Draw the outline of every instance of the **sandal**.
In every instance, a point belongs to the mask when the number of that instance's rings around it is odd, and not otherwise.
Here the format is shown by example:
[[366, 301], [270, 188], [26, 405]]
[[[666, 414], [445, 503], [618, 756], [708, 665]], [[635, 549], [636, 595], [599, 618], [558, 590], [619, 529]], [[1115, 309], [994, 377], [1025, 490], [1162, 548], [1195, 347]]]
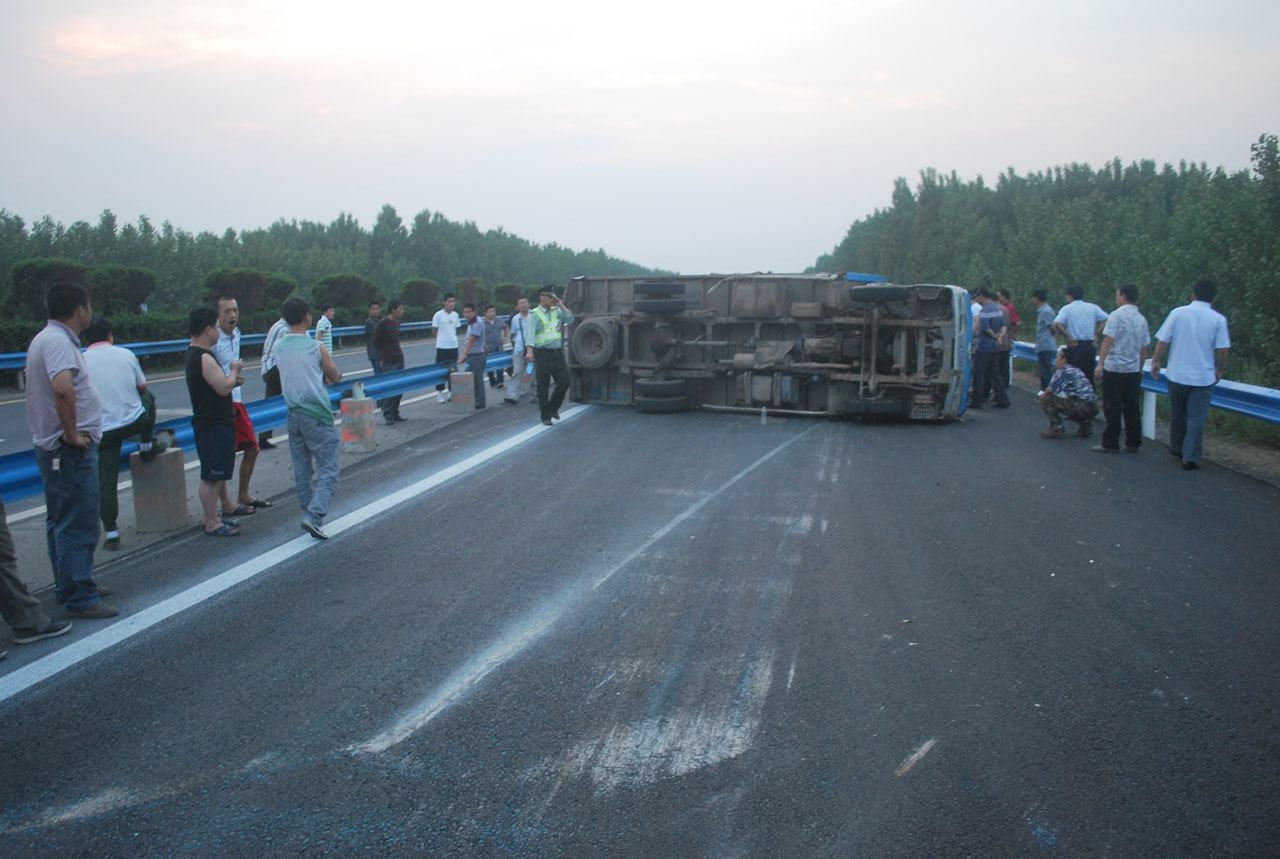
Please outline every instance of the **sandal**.
[[254, 499], [247, 505], [253, 508], [270, 508], [274, 506], [274, 503], [261, 499]]
[[238, 529], [228, 524], [223, 524], [212, 531], [205, 531], [205, 536], [216, 537], [230, 537], [239, 536], [240, 533]]
[[250, 505], [240, 504], [233, 511], [220, 513], [222, 518], [241, 516], [252, 515], [257, 511]]

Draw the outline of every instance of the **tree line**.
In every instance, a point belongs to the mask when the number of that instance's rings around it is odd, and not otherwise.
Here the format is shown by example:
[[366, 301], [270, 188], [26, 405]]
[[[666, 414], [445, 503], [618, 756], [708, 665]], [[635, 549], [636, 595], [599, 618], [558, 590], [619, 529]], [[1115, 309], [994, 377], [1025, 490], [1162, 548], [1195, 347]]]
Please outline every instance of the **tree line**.
[[[383, 205], [371, 229], [365, 229], [353, 215], [343, 213], [330, 223], [281, 219], [265, 229], [192, 234], [164, 221], [158, 228], [146, 217], [121, 225], [112, 211], [104, 211], [96, 225], [80, 220], [67, 227], [47, 216], [28, 226], [18, 215], [0, 209], [0, 275], [9, 287], [3, 303], [8, 326], [26, 329], [43, 318], [43, 289], [54, 280], [73, 277], [89, 284], [97, 311], [121, 318], [133, 336], [142, 335], [207, 298], [209, 290], [231, 286], [244, 291], [247, 314], [271, 313], [291, 291], [362, 314], [351, 323], [362, 321], [367, 299], [398, 297], [419, 313], [432, 308], [443, 291], [454, 291], [468, 300], [513, 303], [517, 294], [547, 283], [563, 284], [578, 274], [645, 275], [657, 272], [598, 250], [575, 251], [555, 243], [537, 244], [498, 228], [482, 231], [472, 221], [458, 222], [424, 209], [407, 226], [391, 205]], [[21, 351], [12, 344], [20, 335], [0, 326], [0, 351]]]
[[[1117, 159], [1099, 169], [1078, 163], [1023, 175], [1007, 170], [991, 186], [981, 177], [970, 181], [924, 169], [914, 190], [903, 177], [895, 181], [889, 206], [853, 223], [842, 241], [812, 267], [817, 271], [867, 271], [884, 274], [898, 282], [947, 282], [976, 288], [989, 273], [995, 286], [1010, 289], [1024, 319], [1034, 319], [1031, 291], [1045, 288], [1056, 308], [1067, 285], [1082, 285], [1088, 299], [1110, 308], [1117, 285], [1132, 282], [1140, 288], [1140, 307], [1155, 328], [1171, 308], [1190, 300], [1190, 284], [1203, 275], [1219, 284], [1217, 307], [1229, 318], [1233, 341], [1231, 378], [1273, 385], [1280, 379], [1280, 153], [1275, 135], [1262, 135], [1251, 147], [1252, 170], [1233, 171], [1184, 162], [1175, 167], [1144, 160], [1126, 165]], [[1025, 325], [1019, 336], [1029, 338]]]

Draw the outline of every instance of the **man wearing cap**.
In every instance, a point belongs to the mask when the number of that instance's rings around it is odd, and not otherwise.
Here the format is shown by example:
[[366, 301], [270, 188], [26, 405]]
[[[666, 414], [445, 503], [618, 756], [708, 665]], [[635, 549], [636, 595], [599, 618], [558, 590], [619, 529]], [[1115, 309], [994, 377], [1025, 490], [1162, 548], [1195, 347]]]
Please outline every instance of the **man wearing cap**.
[[[573, 323], [574, 315], [555, 294], [552, 287], [548, 286], [539, 293], [539, 306], [530, 313], [525, 354], [526, 361], [534, 364], [536, 381], [537, 397], [543, 426], [553, 426], [552, 420], [560, 420], [559, 410], [568, 392], [570, 379], [563, 350], [563, 326]], [[555, 382], [554, 393], [549, 389], [553, 378]]]

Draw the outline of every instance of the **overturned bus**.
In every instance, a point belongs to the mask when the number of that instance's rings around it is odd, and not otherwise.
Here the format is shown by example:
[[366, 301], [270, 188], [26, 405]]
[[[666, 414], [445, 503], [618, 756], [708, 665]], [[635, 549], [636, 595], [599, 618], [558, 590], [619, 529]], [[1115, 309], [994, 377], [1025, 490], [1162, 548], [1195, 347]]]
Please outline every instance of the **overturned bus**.
[[932, 421], [956, 420], [966, 409], [972, 320], [968, 293], [957, 285], [890, 285], [873, 276], [822, 274], [745, 274], [656, 278], [580, 277], [570, 283], [564, 300], [578, 316], [571, 328], [569, 361], [573, 398], [579, 402], [633, 404], [642, 412], [674, 412], [694, 408], [817, 416], [879, 416]]

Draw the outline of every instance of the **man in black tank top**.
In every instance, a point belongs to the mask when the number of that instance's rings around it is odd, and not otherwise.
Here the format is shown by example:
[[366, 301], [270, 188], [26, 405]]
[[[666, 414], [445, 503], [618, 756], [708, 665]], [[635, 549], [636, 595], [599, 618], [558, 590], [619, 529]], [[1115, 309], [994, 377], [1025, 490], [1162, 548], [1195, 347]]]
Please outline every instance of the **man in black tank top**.
[[212, 308], [202, 307], [191, 311], [188, 318], [188, 328], [191, 339], [185, 360], [186, 379], [191, 399], [193, 412], [192, 422], [197, 453], [200, 463], [200, 495], [204, 532], [210, 536], [235, 536], [240, 533], [236, 524], [219, 518], [218, 504], [234, 468], [235, 452], [234, 414], [230, 391], [243, 382], [240, 361], [232, 362], [230, 375], [225, 375], [211, 349], [218, 339], [217, 314]]

